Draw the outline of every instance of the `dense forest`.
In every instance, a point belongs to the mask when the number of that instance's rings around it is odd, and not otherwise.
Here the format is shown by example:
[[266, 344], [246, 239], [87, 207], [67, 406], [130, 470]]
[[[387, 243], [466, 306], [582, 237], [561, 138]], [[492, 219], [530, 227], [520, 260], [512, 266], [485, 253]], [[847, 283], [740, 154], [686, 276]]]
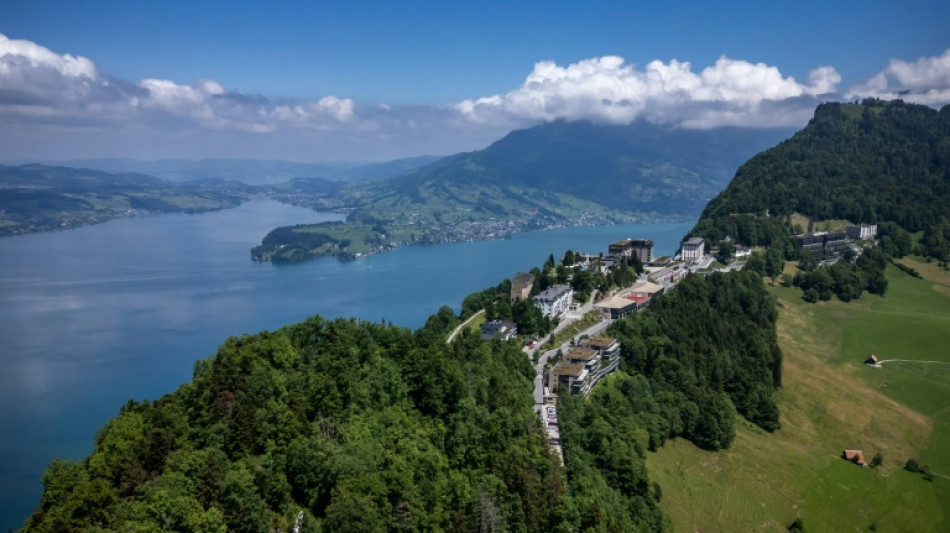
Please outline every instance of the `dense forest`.
[[302, 531], [566, 531], [572, 528], [558, 460], [546, 447], [538, 419], [532, 410], [530, 362], [514, 343], [482, 342], [477, 335], [466, 335], [447, 346], [442, 332], [423, 328], [415, 332], [389, 325], [315, 317], [275, 332], [229, 339], [213, 358], [196, 364], [193, 382], [154, 402], [131, 402], [99, 433], [93, 454], [79, 462], [55, 460], [44, 475], [42, 500], [25, 531], [150, 531], [242, 532], [289, 531], [302, 510]]
[[[657, 505], [661, 490], [648, 480], [643, 453], [679, 435], [712, 450], [730, 445], [737, 412], [771, 431], [779, 426], [771, 393], [780, 383], [780, 355], [775, 345], [775, 309], [756, 272], [688, 278], [672, 293], [657, 298], [652, 309], [614, 325], [612, 333], [622, 339], [625, 370], [598, 388], [590, 401], [562, 398], [562, 421], [566, 468], [548, 448], [531, 396], [533, 368], [517, 342], [485, 341], [467, 330], [449, 345], [444, 337], [460, 318], [444, 307], [415, 332], [394, 325], [316, 317], [275, 331], [228, 339], [213, 358], [196, 363], [192, 382], [155, 401], [131, 401], [99, 432], [92, 455], [80, 461], [54, 460], [43, 477], [43, 497], [24, 532], [108, 531], [287, 532], [299, 521], [302, 531], [663, 531], [668, 527]], [[466, 298], [463, 315], [478, 301], [498, 292], [504, 283]]]

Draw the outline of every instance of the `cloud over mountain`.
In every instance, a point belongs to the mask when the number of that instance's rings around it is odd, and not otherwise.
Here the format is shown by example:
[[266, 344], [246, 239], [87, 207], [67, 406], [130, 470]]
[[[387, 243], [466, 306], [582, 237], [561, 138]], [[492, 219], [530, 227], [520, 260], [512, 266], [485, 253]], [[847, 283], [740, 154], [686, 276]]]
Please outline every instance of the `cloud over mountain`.
[[850, 99], [866, 97], [875, 97], [883, 99], [894, 99], [899, 98], [909, 102], [933, 106], [950, 104], [950, 47], [938, 56], [920, 58], [912, 63], [897, 59], [892, 59], [887, 68], [877, 74], [865, 83], [854, 87], [847, 92], [846, 98]]
[[[672, 60], [667, 63], [658, 60], [650, 62], [641, 71], [615, 55], [585, 60], [563, 67], [549, 61], [539, 62], [520, 87], [505, 94], [467, 100], [455, 104], [458, 110], [474, 121], [521, 120], [537, 121], [590, 119], [623, 125], [641, 117], [659, 123], [675, 123], [690, 127], [713, 127], [721, 125], [761, 126], [802, 124], [801, 113], [810, 114], [820, 95], [833, 93], [841, 79], [834, 67], [824, 66], [811, 71], [808, 84], [798, 83], [793, 77], [785, 76], [774, 66], [721, 57], [713, 65], [694, 73], [691, 63]], [[787, 110], [779, 115], [786, 122], [775, 124], [775, 103], [785, 103]]]
[[[131, 81], [100, 73], [92, 59], [53, 51], [28, 40], [14, 40], [0, 34], [0, 120], [9, 127], [0, 129], [0, 157], [21, 158], [53, 153], [62, 158], [120, 155], [135, 157], [231, 157], [235, 155], [299, 159], [388, 158], [425, 153], [449, 153], [482, 147], [512, 129], [560, 119], [626, 124], [638, 119], [693, 128], [711, 128], [724, 125], [756, 127], [799, 126], [807, 122], [819, 100], [838, 100], [841, 77], [833, 66], [818, 66], [801, 82], [774, 66], [721, 56], [714, 64], [698, 69], [685, 60], [651, 61], [640, 69], [617, 56], [595, 57], [564, 66], [547, 60], [537, 63], [521, 85], [506, 93], [474, 98], [444, 105], [394, 105], [371, 103], [361, 105], [349, 98], [326, 94], [312, 99], [286, 99], [247, 94], [209, 78], [186, 83], [154, 78]], [[934, 105], [950, 101], [950, 49], [942, 55], [909, 62], [894, 60], [878, 75], [847, 93], [847, 98], [870, 96], [904, 99]]]

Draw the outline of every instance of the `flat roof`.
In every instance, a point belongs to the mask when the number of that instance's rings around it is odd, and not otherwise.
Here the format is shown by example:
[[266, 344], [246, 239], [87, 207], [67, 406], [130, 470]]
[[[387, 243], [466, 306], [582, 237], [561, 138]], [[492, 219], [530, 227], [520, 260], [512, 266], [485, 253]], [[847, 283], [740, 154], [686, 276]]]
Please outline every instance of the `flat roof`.
[[627, 299], [616, 295], [595, 304], [595, 307], [607, 309], [624, 309], [636, 305], [635, 303]]
[[653, 294], [660, 292], [664, 289], [661, 285], [647, 281], [643, 282], [638, 282], [633, 285], [631, 289], [634, 292], [643, 292]]
[[583, 340], [582, 342], [587, 345], [599, 348], [605, 348], [610, 346], [617, 342], [616, 339], [610, 337], [604, 336], [596, 336]]
[[596, 351], [588, 348], [576, 347], [571, 349], [565, 357], [571, 360], [578, 360], [589, 361], [597, 356]]
[[585, 368], [585, 365], [565, 362], [564, 360], [556, 364], [553, 370], [554, 374], [575, 377], [579, 377]]

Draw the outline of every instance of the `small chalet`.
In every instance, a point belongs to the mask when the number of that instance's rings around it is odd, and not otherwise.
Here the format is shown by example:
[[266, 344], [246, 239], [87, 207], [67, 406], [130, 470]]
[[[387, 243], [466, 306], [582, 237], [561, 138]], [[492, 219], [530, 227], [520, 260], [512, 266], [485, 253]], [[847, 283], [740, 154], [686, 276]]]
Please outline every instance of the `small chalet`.
[[864, 457], [862, 450], [844, 450], [842, 456], [845, 459], [859, 465], [863, 467], [867, 467], [869, 466]]
[[481, 338], [485, 340], [497, 339], [508, 340], [514, 337], [517, 333], [517, 325], [511, 322], [496, 319], [487, 322], [481, 326]]

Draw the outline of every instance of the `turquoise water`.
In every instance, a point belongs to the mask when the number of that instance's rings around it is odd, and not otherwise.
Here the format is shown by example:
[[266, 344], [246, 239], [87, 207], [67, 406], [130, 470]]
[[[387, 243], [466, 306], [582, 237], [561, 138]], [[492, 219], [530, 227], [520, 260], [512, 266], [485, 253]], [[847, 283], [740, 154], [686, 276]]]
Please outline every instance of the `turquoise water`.
[[522, 234], [512, 239], [405, 248], [345, 263], [329, 257], [293, 266], [251, 262], [249, 250], [275, 226], [335, 219], [337, 215], [323, 214], [270, 201], [254, 201], [234, 209], [196, 215], [166, 215], [116, 221], [68, 231], [0, 239], [0, 448], [0, 531], [20, 526], [39, 501], [41, 475], [47, 463], [55, 457], [80, 458], [90, 453], [95, 433], [127, 400], [156, 398], [190, 379], [194, 360], [210, 356], [226, 337], [273, 329], [315, 314], [389, 321], [416, 329], [444, 303], [457, 309], [464, 295], [495, 284], [521, 270], [541, 265], [551, 252], [558, 258], [568, 249], [592, 252], [605, 251], [608, 243], [623, 237], [654, 239], [657, 255], [672, 253], [691, 224], [643, 224], [569, 228]]

